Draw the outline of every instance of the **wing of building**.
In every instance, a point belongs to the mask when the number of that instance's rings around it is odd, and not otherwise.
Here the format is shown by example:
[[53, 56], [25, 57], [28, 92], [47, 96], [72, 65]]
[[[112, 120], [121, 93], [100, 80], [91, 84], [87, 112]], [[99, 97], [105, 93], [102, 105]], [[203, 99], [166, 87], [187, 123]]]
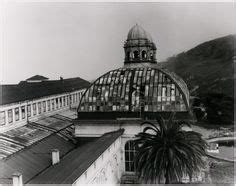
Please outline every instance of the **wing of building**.
[[[30, 78], [26, 81], [16, 85], [1, 87], [4, 91], [1, 103], [1, 119], [0, 126], [2, 130], [0, 137], [1, 174], [0, 179], [1, 183], [7, 183], [46, 184], [69, 184], [76, 185], [85, 184], [137, 183], [135, 176], [134, 156], [136, 152], [132, 142], [136, 134], [142, 131], [141, 123], [146, 120], [155, 123], [155, 118], [160, 115], [167, 119], [172, 112], [176, 112], [176, 119], [190, 119], [191, 115], [189, 103], [189, 92], [187, 86], [183, 80], [175, 74], [159, 66], [156, 60], [156, 46], [151, 37], [141, 26], [136, 25], [129, 30], [124, 46], [125, 58], [123, 67], [108, 72], [98, 78], [92, 84], [77, 78], [53, 82], [44, 77], [38, 76]], [[77, 107], [77, 110], [73, 109], [72, 105]]]

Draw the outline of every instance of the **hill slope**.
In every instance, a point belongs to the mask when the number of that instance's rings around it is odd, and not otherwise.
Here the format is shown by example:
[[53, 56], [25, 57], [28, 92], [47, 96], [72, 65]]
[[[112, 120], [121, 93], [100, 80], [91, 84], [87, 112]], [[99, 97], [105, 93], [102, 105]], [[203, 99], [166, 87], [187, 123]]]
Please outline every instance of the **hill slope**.
[[174, 72], [184, 79], [187, 84], [192, 95], [200, 94], [205, 93], [221, 93], [228, 96], [233, 97], [233, 66], [234, 46], [234, 42], [236, 39], [236, 35], [230, 35], [225, 37], [219, 38], [206, 42], [205, 42], [186, 52], [181, 53], [176, 56], [170, 58], [165, 62], [162, 63], [162, 67], [163, 66]]
[[220, 125], [233, 123], [234, 107], [234, 72], [233, 62], [234, 54], [236, 54], [234, 43], [236, 40], [236, 35], [230, 35], [225, 37], [215, 39], [201, 44], [186, 52], [181, 53], [176, 56], [170, 58], [165, 62], [161, 63], [162, 66], [174, 72], [184, 79], [187, 84], [189, 89], [192, 96], [196, 96], [193, 101], [193, 110], [198, 120], [212, 124], [220, 124]]

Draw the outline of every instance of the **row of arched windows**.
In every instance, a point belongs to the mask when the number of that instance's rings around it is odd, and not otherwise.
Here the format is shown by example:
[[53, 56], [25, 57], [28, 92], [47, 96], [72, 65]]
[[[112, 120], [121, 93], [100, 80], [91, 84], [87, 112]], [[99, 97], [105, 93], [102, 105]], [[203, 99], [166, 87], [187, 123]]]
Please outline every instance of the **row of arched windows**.
[[[140, 52], [137, 50], [136, 50], [132, 52], [127, 52], [126, 56], [127, 60], [134, 59], [140, 59]], [[141, 59], [147, 59], [147, 53], [144, 49], [141, 53]], [[151, 52], [150, 57], [152, 59], [153, 59], [153, 55]]]

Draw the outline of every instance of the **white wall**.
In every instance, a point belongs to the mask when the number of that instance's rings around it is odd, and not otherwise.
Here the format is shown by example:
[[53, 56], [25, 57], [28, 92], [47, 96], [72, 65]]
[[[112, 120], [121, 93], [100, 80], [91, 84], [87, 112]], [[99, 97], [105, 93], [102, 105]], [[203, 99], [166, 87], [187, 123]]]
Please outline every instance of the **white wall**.
[[[0, 114], [1, 112], [0, 119], [1, 123], [0, 124], [0, 133], [5, 132], [12, 129], [17, 128], [21, 126], [26, 125], [28, 120], [32, 122], [37, 120], [37, 119], [45, 117], [56, 113], [65, 109], [74, 108], [78, 107], [79, 103], [80, 100], [85, 89], [80, 89], [82, 90], [79, 90], [67, 93], [53, 95], [40, 98], [31, 100], [27, 100], [20, 102], [4, 105], [0, 106]], [[61, 98], [62, 102], [61, 106], [56, 109], [55, 104], [56, 104], [55, 100], [58, 98]], [[9, 123], [8, 110], [12, 110], [13, 118], [12, 116], [13, 121]], [[29, 118], [27, 115], [27, 106], [31, 105], [31, 115]], [[19, 119], [18, 121], [16, 120], [15, 109], [18, 108], [19, 110]], [[25, 118], [22, 117], [22, 112], [21, 107], [22, 107], [25, 106]], [[36, 105], [36, 113], [34, 116], [33, 111], [33, 106], [34, 102]], [[47, 111], [43, 112], [43, 102], [46, 101], [46, 110]], [[41, 113], [39, 113], [38, 107], [38, 103], [42, 104], [41, 105]], [[54, 102], [54, 110], [52, 110], [52, 102]], [[50, 106], [48, 105], [47, 101], [50, 100]], [[65, 103], [64, 105], [64, 101], [63, 97], [65, 97]], [[70, 97], [72, 98], [71, 103], [70, 101]], [[49, 112], [48, 107], [49, 106], [50, 110]]]
[[[105, 123], [94, 123], [97, 121], [91, 121], [91, 123], [89, 123], [83, 124], [83, 123], [75, 125], [75, 136], [80, 137], [98, 137], [104, 134], [105, 133], [110, 132], [123, 128], [125, 129], [124, 134], [121, 136], [128, 137], [133, 136], [141, 131], [143, 127], [137, 122], [137, 124], [132, 124], [134, 123], [129, 124], [129, 123], [124, 124], [114, 123], [115, 124], [110, 123], [106, 123], [106, 121], [103, 122]], [[92, 128], [93, 130], [90, 129]], [[80, 122], [82, 122], [81, 120]]]
[[119, 137], [116, 141], [112, 143], [108, 149], [100, 155], [86, 171], [75, 181], [73, 185], [76, 186], [81, 186], [81, 184], [118, 184], [120, 180], [121, 174], [120, 170], [121, 164], [121, 137]]
[[105, 123], [105, 120], [104, 123], [100, 123], [94, 124], [96, 122], [91, 122], [91, 124], [88, 123], [84, 124], [76, 124], [75, 127], [75, 135], [79, 137], [86, 137], [84, 136], [91, 137], [98, 137], [104, 134], [105, 133], [117, 130], [122, 128], [125, 129], [125, 130], [121, 138], [120, 150], [122, 151], [120, 153], [121, 157], [121, 163], [119, 168], [121, 176], [124, 174], [133, 174], [130, 172], [126, 172], [125, 169], [125, 150], [124, 148], [127, 141], [132, 140], [135, 138], [135, 135], [142, 131], [144, 126], [141, 126], [138, 121], [137, 124], [131, 123], [120, 124], [116, 123], [113, 124], [109, 123]]

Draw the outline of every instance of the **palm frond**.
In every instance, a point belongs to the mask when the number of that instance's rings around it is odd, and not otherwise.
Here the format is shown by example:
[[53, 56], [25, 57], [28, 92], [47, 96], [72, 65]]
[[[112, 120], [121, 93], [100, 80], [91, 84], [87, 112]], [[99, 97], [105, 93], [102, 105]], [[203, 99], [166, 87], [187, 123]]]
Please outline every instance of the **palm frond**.
[[[142, 125], [148, 125], [143, 130], [143, 131], [136, 135], [136, 140], [134, 140], [134, 144], [137, 148], [137, 151], [134, 162], [135, 164], [137, 175], [147, 183], [159, 183], [170, 182], [174, 183], [181, 182], [182, 176], [188, 176], [191, 178], [204, 166], [204, 162], [202, 161], [202, 157], [206, 155], [206, 151], [205, 151], [207, 144], [201, 137], [199, 133], [192, 131], [183, 131], [182, 128], [184, 125], [191, 127], [187, 122], [179, 121], [178, 122], [174, 121], [175, 113], [170, 115], [170, 119], [166, 122], [160, 117], [156, 117], [157, 125], [150, 122], [143, 122]], [[155, 133], [148, 133], [153, 132]]]

